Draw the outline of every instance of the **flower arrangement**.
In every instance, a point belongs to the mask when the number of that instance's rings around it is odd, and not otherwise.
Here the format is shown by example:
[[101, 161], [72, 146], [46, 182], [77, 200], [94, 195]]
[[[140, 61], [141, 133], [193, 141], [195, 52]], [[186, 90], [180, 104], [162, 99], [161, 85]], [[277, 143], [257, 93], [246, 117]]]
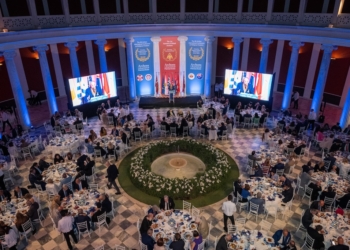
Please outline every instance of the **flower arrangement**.
[[[229, 171], [232, 167], [229, 163], [226, 155], [220, 150], [209, 144], [200, 142], [193, 139], [189, 139], [183, 138], [184, 139], [164, 140], [150, 143], [146, 146], [140, 149], [131, 160], [130, 173], [130, 178], [134, 185], [150, 195], [160, 197], [166, 194], [178, 199], [192, 199], [223, 187]], [[189, 153], [201, 159], [206, 164], [206, 171], [203, 173], [198, 173], [195, 177], [187, 179], [182, 179], [176, 178], [172, 179], [161, 176], [151, 172], [151, 163], [157, 158], [165, 154], [177, 152], [177, 151]]]

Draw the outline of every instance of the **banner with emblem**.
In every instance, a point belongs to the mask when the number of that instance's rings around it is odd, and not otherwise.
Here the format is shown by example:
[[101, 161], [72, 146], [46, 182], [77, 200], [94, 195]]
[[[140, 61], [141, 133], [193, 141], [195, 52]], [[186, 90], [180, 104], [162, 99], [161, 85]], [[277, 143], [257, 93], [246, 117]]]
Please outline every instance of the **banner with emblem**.
[[180, 79], [179, 75], [180, 69], [179, 70], [180, 58], [180, 43], [177, 36], [175, 37], [161, 37], [161, 41], [159, 43], [160, 68], [161, 92], [162, 95], [169, 95], [169, 90], [175, 90], [177, 96], [180, 94], [180, 85], [179, 79]]
[[153, 46], [153, 42], [151, 41], [151, 37], [138, 37], [134, 39], [133, 45], [134, 61], [135, 72], [136, 92], [136, 96], [145, 96], [154, 95], [155, 91], [155, 87], [154, 82], [155, 82], [154, 69]]
[[188, 36], [188, 40], [186, 42], [186, 94], [192, 95], [197, 94], [204, 94], [204, 86], [205, 80], [204, 78], [205, 74], [206, 52], [206, 44], [205, 37], [199, 36]]

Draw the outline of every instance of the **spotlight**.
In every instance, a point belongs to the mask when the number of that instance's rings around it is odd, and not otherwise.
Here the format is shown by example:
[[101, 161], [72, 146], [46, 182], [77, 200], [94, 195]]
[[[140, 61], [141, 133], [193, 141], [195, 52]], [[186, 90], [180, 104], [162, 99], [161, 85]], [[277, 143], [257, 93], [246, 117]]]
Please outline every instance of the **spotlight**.
[[1, 30], [5, 33], [9, 32], [8, 31], [8, 29], [5, 29], [5, 28]]

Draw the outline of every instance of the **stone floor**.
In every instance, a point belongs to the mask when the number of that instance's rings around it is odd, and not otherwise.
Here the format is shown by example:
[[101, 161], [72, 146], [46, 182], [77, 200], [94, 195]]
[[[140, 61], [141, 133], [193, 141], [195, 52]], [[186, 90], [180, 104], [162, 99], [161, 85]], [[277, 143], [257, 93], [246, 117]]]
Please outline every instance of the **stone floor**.
[[[106, 249], [113, 249], [117, 245], [122, 245], [129, 249], [139, 249], [138, 242], [138, 237], [136, 225], [137, 220], [141, 219], [146, 215], [144, 211], [149, 204], [144, 204], [135, 200], [122, 191], [123, 195], [115, 196], [113, 190], [109, 190], [110, 195], [114, 200], [114, 204], [116, 215], [109, 226], [109, 228], [103, 228], [100, 232], [97, 230], [92, 233], [90, 238], [86, 235], [74, 246], [78, 249], [93, 249], [104, 244]], [[226, 141], [219, 141], [211, 142], [212, 144], [228, 153], [237, 163], [241, 170], [244, 165], [247, 154], [253, 150], [258, 149], [262, 145], [261, 136], [264, 129], [245, 129], [239, 128], [234, 130], [232, 136]], [[49, 250], [68, 249], [63, 236], [53, 229], [50, 219], [46, 218], [44, 222], [44, 227], [41, 227], [35, 235], [31, 237], [27, 244], [23, 239], [18, 246], [18, 249], [40, 250], [39, 249]], [[298, 245], [302, 242], [300, 233], [296, 234], [296, 230], [299, 223], [302, 210], [307, 207], [306, 202], [301, 201], [299, 195], [293, 202], [292, 211], [289, 216], [289, 218], [283, 219], [280, 214], [276, 220], [270, 216], [266, 219], [273, 224], [270, 234], [279, 229], [286, 228], [290, 230]], [[214, 249], [214, 239], [223, 233], [223, 216], [221, 210], [223, 200], [214, 204], [201, 208], [202, 214], [213, 226], [211, 233], [210, 242], [207, 249]], [[162, 109], [143, 110], [136, 107], [131, 107], [131, 111], [134, 115], [136, 120], [145, 120], [148, 113], [155, 119], [158, 114], [162, 118], [168, 110]], [[38, 160], [40, 156], [36, 156], [35, 160], [28, 160], [20, 162], [20, 173], [15, 179], [17, 185], [28, 186], [28, 170], [33, 161]], [[98, 177], [96, 181], [99, 185], [99, 188], [105, 188], [107, 180], [105, 178], [106, 167], [97, 162]], [[85, 130], [86, 132], [92, 129], [98, 133], [101, 126], [100, 122], [96, 117], [88, 120], [89, 125]], [[246, 228], [253, 229], [258, 228], [264, 215], [260, 215], [257, 221], [253, 218], [249, 218], [246, 224]], [[293, 176], [297, 175], [301, 169], [302, 162], [306, 162], [309, 159], [305, 156], [298, 164], [294, 171]], [[44, 214], [48, 215], [47, 201], [42, 199], [42, 206], [44, 209]], [[246, 211], [241, 211], [235, 214], [235, 218], [248, 216]], [[133, 143], [133, 148], [139, 147], [148, 143], [148, 141]], [[320, 160], [319, 156], [311, 151], [310, 158], [315, 161]], [[39, 128], [31, 133], [40, 134], [44, 134], [43, 128]], [[190, 110], [198, 117], [199, 113], [197, 109]], [[41, 155], [48, 153], [43, 151]], [[151, 140], [157, 140], [160, 138], [155, 138]], [[196, 130], [191, 133], [195, 134]], [[234, 115], [230, 113], [229, 116]]]

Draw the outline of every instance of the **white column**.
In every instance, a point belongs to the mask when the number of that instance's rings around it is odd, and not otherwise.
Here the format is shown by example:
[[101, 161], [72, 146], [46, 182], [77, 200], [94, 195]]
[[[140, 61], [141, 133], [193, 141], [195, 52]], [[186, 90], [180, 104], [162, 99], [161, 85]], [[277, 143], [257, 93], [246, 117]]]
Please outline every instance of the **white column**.
[[93, 0], [94, 11], [95, 13], [96, 23], [100, 25], [101, 24], [100, 11], [99, 4], [99, 0]]
[[329, 0], [324, 0], [322, 8], [322, 13], [327, 13], [327, 11], [329, 4]]
[[186, 5], [185, 4], [185, 0], [180, 0], [180, 19], [182, 23], [185, 21], [185, 9]]
[[245, 71], [247, 70], [248, 58], [249, 50], [250, 38], [244, 38], [243, 46], [242, 57], [241, 66], [241, 70]]
[[274, 87], [273, 91], [276, 92], [277, 90], [278, 85], [279, 81], [279, 77], [280, 71], [281, 63], [283, 52], [284, 45], [285, 41], [283, 40], [278, 40], [275, 59], [274, 65], [274, 69], [273, 71], [275, 74], [275, 78]]
[[214, 85], [216, 81], [216, 69], [217, 55], [218, 39], [216, 39], [213, 41], [212, 50], [212, 63], [213, 61], [212, 67], [212, 71], [211, 84]]
[[284, 13], [288, 13], [289, 11], [290, 4], [290, 0], [286, 0], [285, 2], [284, 9]]
[[116, 0], [116, 8], [117, 14], [120, 14], [122, 12], [121, 9], [121, 0]]
[[214, 12], [216, 13], [220, 12], [219, 11], [220, 0], [215, 0], [214, 5]]
[[86, 7], [86, 5], [85, 0], [80, 0], [81, 10], [82, 10], [82, 14], [87, 14]]
[[104, 48], [104, 47], [107, 42], [105, 39], [99, 39], [101, 40], [96, 40], [95, 43], [98, 47], [99, 57], [100, 65], [100, 69], [102, 73], [104, 73], [108, 72], [108, 68], [107, 64], [106, 55]]
[[253, 0], [248, 0], [248, 12], [252, 12], [253, 8]]
[[332, 18], [331, 22], [333, 23], [331, 24], [337, 24], [337, 20], [339, 14], [340, 15], [342, 12], [343, 7], [344, 3], [345, 0], [336, 0], [334, 6]]
[[9, 14], [7, 6], [6, 0], [0, 0], [0, 3], [4, 18], [5, 17], [9, 17]]
[[297, 21], [298, 24], [301, 24], [302, 23], [304, 19], [304, 15], [306, 8], [306, 4], [307, 0], [300, 0], [299, 9]]
[[268, 23], [270, 22], [272, 18], [272, 14], [274, 5], [274, 0], [269, 0], [268, 3], [267, 11], [266, 22]]
[[46, 45], [40, 45], [32, 48], [35, 50], [33, 51], [37, 51], [39, 55], [39, 59], [41, 70], [43, 80], [45, 88], [46, 96], [50, 112], [50, 114], [54, 114], [58, 110], [53, 85], [50, 71], [47, 59], [46, 51], [50, 48]]
[[53, 64], [55, 72], [56, 79], [60, 97], [66, 96], [66, 94], [63, 76], [62, 72], [61, 65], [59, 57], [59, 53], [58, 51], [57, 44], [50, 44], [50, 49], [53, 61]]
[[205, 77], [204, 91], [204, 95], [208, 98], [212, 97], [211, 96], [211, 85], [212, 67], [212, 56], [213, 42], [215, 39], [215, 37], [211, 36], [209, 36], [205, 38], [205, 39], [207, 43], [207, 49], [206, 47], [207, 53], [206, 58]]
[[304, 91], [303, 97], [309, 99], [310, 99], [311, 92], [314, 79], [317, 65], [318, 59], [320, 52], [321, 48], [321, 44], [318, 44], [314, 43], [313, 46], [312, 53], [309, 65], [308, 73], [305, 86]]
[[[159, 37], [152, 37], [151, 40], [153, 43], [153, 51], [154, 63], [153, 61], [154, 67], [154, 80], [155, 82], [157, 76], [158, 78], [158, 93], [155, 93], [155, 96], [159, 96], [159, 95], [161, 92], [161, 88], [160, 69], [160, 62], [159, 47], [159, 43], [161, 40], [161, 38]], [[180, 70], [181, 68], [181, 42], [180, 44]]]
[[48, 2], [48, 0], [42, 0], [44, 11], [44, 13], [46, 16], [50, 15], [49, 7]]
[[240, 53], [240, 45], [243, 40], [243, 39], [239, 37], [237, 38], [232, 38], [232, 42], [234, 43], [234, 47], [232, 63], [232, 68], [233, 70], [237, 70], [239, 69]]
[[150, 12], [152, 12], [152, 16], [154, 24], [157, 20], [157, 0], [148, 0], [150, 1], [151, 9], [150, 7]]
[[342, 94], [339, 106], [342, 107], [344, 107], [344, 103], [345, 103], [347, 97], [348, 91], [350, 88], [350, 67], [349, 67], [346, 79], [345, 84], [343, 88]]
[[126, 44], [127, 54], [128, 75], [129, 83], [129, 89], [130, 99], [133, 100], [137, 97], [136, 94], [135, 75], [134, 62], [133, 57], [134, 57], [133, 53], [133, 49], [132, 44], [134, 40], [135, 39], [129, 38], [125, 38], [124, 40]]
[[15, 55], [14, 60], [17, 70], [20, 82], [25, 98], [29, 98], [30, 96], [30, 95], [27, 90], [29, 89], [28, 86], [26, 77], [22, 61], [21, 56], [19, 49], [16, 49], [15, 51], [18, 56], [16, 56]]
[[20, 81], [17, 70], [14, 60], [15, 55], [16, 57], [16, 53], [14, 50], [10, 50], [2, 53], [2, 56], [4, 56], [5, 62], [9, 77], [15, 101], [20, 122], [25, 129], [30, 128], [31, 124], [31, 123], [28, 111], [26, 104], [26, 100], [24, 96]]
[[128, 24], [130, 20], [129, 13], [128, 4], [128, 0], [123, 0], [123, 5], [124, 15], [124, 19]]
[[242, 17], [243, 1], [244, 0], [238, 0], [237, 9], [237, 17], [236, 21], [239, 23], [241, 21]]
[[266, 71], [268, 60], [269, 47], [272, 42], [272, 40], [270, 39], [261, 39], [260, 42], [261, 43], [263, 48], [262, 49], [260, 61], [259, 72], [261, 73], [265, 73]]
[[68, 0], [61, 0], [62, 7], [66, 22], [67, 25], [70, 25], [70, 19], [69, 14], [70, 16], [69, 9]]
[[125, 49], [125, 43], [123, 39], [121, 38], [118, 39], [119, 56], [121, 72], [122, 86], [128, 86], [128, 80], [127, 63]]
[[186, 42], [188, 39], [188, 37], [186, 36], [179, 36], [178, 39], [180, 42], [180, 71], [179, 75], [180, 85], [180, 93], [183, 93], [181, 94], [186, 95], [186, 89], [183, 89], [183, 77], [184, 73], [186, 76]]
[[213, 8], [214, 0], [209, 0], [208, 3], [209, 4], [208, 9], [208, 18], [209, 24], [213, 19]]
[[96, 74], [96, 69], [94, 59], [93, 48], [92, 41], [90, 40], [86, 40], [85, 43], [86, 50], [87, 52], [87, 56], [88, 62], [89, 72], [91, 75]]
[[65, 43], [65, 45], [69, 50], [70, 61], [71, 63], [72, 73], [73, 77], [80, 77], [80, 72], [79, 65], [76, 52], [76, 48], [78, 45], [78, 43], [76, 42], [67, 42], [69, 43]]
[[35, 1], [31, 0], [27, 0], [27, 3], [30, 14], [32, 19], [32, 23], [35, 28], [39, 27], [39, 23], [37, 14]]

